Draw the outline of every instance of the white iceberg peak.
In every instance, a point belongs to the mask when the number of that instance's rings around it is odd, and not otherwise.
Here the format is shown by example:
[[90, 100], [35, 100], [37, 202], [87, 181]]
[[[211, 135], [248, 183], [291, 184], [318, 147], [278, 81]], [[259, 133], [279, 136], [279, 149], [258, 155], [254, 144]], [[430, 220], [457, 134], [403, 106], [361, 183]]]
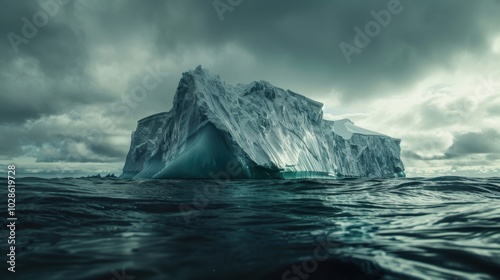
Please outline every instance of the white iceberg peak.
[[264, 81], [260, 81], [232, 86], [221, 81], [220, 77], [212, 75], [199, 65], [195, 70], [183, 73], [174, 98], [174, 104], [171, 111], [153, 115], [139, 121], [136, 131], [133, 135], [122, 177], [171, 178], [213, 178], [213, 174], [228, 170], [228, 162], [237, 174], [227, 173], [236, 178], [286, 178], [334, 176], [341, 177], [383, 177], [404, 176], [404, 166], [400, 159], [399, 140], [358, 127], [348, 120], [330, 121], [323, 120], [323, 104], [289, 90], [284, 90]]

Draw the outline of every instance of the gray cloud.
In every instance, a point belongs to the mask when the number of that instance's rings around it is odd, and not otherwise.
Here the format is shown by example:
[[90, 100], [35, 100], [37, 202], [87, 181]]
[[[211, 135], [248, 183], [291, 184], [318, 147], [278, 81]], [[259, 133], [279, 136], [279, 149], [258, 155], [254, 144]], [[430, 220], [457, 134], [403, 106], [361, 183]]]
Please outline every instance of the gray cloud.
[[[470, 165], [471, 161], [480, 162], [485, 165], [489, 165], [492, 161], [500, 159], [500, 133], [495, 130], [487, 130], [479, 132], [471, 132], [459, 134], [454, 136], [452, 145], [446, 149], [442, 155], [423, 155], [418, 152], [410, 150], [402, 150], [402, 157], [410, 161], [415, 160], [425, 161], [434, 160], [438, 160], [446, 162], [447, 165], [451, 161], [448, 160], [459, 159], [465, 159], [462, 161], [457, 161], [452, 164], [461, 166]], [[424, 151], [438, 147], [440, 143], [439, 142], [426, 139], [422, 139]]]
[[[277, 83], [285, 83], [297, 78], [302, 83], [312, 83], [319, 89], [339, 88], [345, 101], [362, 98], [379, 98], [395, 91], [407, 89], [412, 83], [418, 82], [430, 67], [444, 69], [453, 68], [456, 55], [467, 51], [481, 56], [489, 53], [490, 32], [495, 29], [493, 23], [498, 22], [497, 17], [486, 11], [499, 10], [498, 2], [444, 1], [401, 1], [404, 9], [378, 37], [373, 39], [368, 47], [348, 65], [339, 47], [340, 42], [353, 43], [355, 33], [353, 28], [357, 26], [363, 28], [372, 18], [369, 11], [385, 9], [388, 1], [311, 2], [297, 1], [248, 1], [238, 6], [221, 24], [211, 8], [194, 1], [187, 1], [185, 11], [194, 20], [178, 22], [160, 21], [157, 43], [164, 54], [175, 48], [184, 48], [199, 44], [217, 49], [230, 42], [237, 44], [255, 55], [261, 70], [271, 78], [275, 75]], [[270, 74], [276, 70], [287, 69], [286, 77]], [[165, 13], [165, 9], [157, 9], [152, 18]], [[224, 75], [232, 71], [226, 69]]]
[[[438, 72], [451, 73], [459, 71], [464, 65], [460, 57], [470, 56], [479, 61], [500, 61], [491, 47], [498, 35], [500, 1], [469, 1], [465, 0], [421, 1], [401, 0], [403, 11], [391, 20], [360, 54], [353, 54], [351, 64], [347, 62], [339, 46], [343, 42], [354, 44], [355, 27], [364, 28], [373, 18], [370, 12], [386, 9], [389, 0], [363, 1], [319, 1], [309, 2], [300, 0], [244, 1], [230, 12], [226, 12], [222, 22], [210, 1], [183, 0], [121, 1], [76, 0], [60, 6], [60, 11], [50, 19], [27, 44], [20, 44], [16, 54], [7, 36], [11, 31], [22, 36], [23, 16], [30, 20], [41, 8], [38, 2], [9, 0], [5, 2], [0, 14], [0, 61], [2, 65], [0, 72], [0, 159], [26, 155], [34, 156], [41, 162], [65, 161], [82, 162], [120, 162], [126, 151], [129, 134], [138, 119], [170, 108], [177, 83], [182, 72], [201, 64], [231, 83], [267, 80], [275, 84], [321, 100], [334, 100], [338, 107], [354, 106], [392, 98], [406, 98], [421, 81]], [[448, 81], [437, 81], [436, 96], [418, 101], [408, 111], [376, 121], [400, 129], [411, 147], [404, 155], [418, 161], [458, 158], [483, 152], [493, 161], [497, 159], [494, 139], [498, 139], [491, 127], [500, 110], [498, 97], [491, 97], [486, 101], [475, 101], [471, 93], [455, 96], [455, 91], [446, 92]], [[146, 74], [145, 67], [157, 66], [173, 74], [148, 93], [147, 99], [122, 111], [119, 106]], [[446, 141], [436, 140], [420, 141], [421, 137], [433, 130], [443, 130], [459, 125], [465, 127], [461, 134], [455, 130], [448, 133], [455, 135], [452, 146], [446, 147]], [[103, 141], [88, 141], [89, 133], [101, 129]], [[480, 134], [471, 132], [471, 123], [479, 123]], [[102, 129], [103, 121], [114, 123], [113, 129]], [[424, 155], [425, 149], [434, 151]]]
[[[60, 12], [53, 17], [49, 17], [48, 24], [37, 28], [34, 24], [33, 16], [44, 9], [34, 1], [7, 1], [4, 7], [0, 12], [0, 34], [4, 35], [0, 43], [1, 50], [0, 57], [3, 66], [0, 75], [0, 91], [2, 95], [2, 100], [0, 110], [0, 120], [4, 123], [21, 123], [48, 115], [64, 112], [75, 105], [90, 104], [109, 101], [109, 95], [94, 86], [86, 71], [86, 67], [89, 59], [83, 36], [66, 23], [58, 21], [67, 7], [60, 5]], [[27, 39], [23, 32], [26, 20], [37, 29], [35, 37]], [[14, 34], [25, 39], [28, 43], [15, 44], [18, 50], [16, 54], [8, 34]], [[33, 29], [29, 29], [29, 33], [33, 33]]]
[[20, 140], [22, 136], [23, 138], [23, 133], [9, 126], [0, 126], [0, 131], [3, 133], [0, 133], [0, 159], [10, 159], [14, 156], [19, 156], [23, 154], [21, 147]]
[[406, 89], [425, 75], [429, 68], [450, 69], [454, 67], [456, 56], [465, 52], [483, 56], [490, 53], [491, 32], [496, 30], [496, 25], [499, 21], [494, 11], [500, 11], [499, 1], [415, 1], [401, 0], [404, 12], [394, 16], [390, 24], [370, 44], [361, 54], [354, 56], [352, 64], [347, 64], [338, 44], [342, 42], [353, 43], [355, 26], [362, 28], [374, 18], [369, 11], [387, 9], [388, 0], [335, 2], [273, 1], [245, 1], [233, 11], [225, 13], [225, 20], [221, 22], [210, 2], [189, 1], [150, 1], [146, 4], [139, 2], [94, 1], [89, 3], [78, 1], [70, 6], [90, 29], [81, 32], [99, 42], [107, 42], [115, 45], [128, 44], [131, 38], [140, 38], [145, 45], [152, 44], [157, 56], [166, 56], [184, 51], [195, 51], [200, 48], [218, 51], [230, 44], [235, 44], [254, 56], [256, 65], [236, 72], [223, 65], [215, 67], [217, 72], [230, 79], [239, 79], [243, 76], [268, 79], [277, 83], [291, 86], [308, 83], [323, 91], [335, 88], [341, 92], [345, 101], [367, 98], [376, 98]]
[[493, 130], [486, 130], [488, 131], [466, 133], [455, 136], [452, 146], [448, 149], [446, 153], [447, 157], [458, 157], [466, 155], [475, 154], [500, 154], [500, 132]]

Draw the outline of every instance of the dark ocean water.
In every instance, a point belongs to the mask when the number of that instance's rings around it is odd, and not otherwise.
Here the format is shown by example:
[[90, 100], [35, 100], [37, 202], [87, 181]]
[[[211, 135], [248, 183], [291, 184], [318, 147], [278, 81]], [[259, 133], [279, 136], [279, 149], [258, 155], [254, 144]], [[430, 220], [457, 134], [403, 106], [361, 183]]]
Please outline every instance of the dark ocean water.
[[1, 279], [96, 279], [119, 280], [166, 279], [310, 279], [500, 279], [500, 178], [481, 179], [456, 177], [382, 180], [236, 180], [225, 182], [194, 180], [51, 179], [27, 178], [17, 180], [16, 199], [16, 274], [6, 271], [7, 235], [5, 214], [2, 223], [1, 240], [3, 257]]

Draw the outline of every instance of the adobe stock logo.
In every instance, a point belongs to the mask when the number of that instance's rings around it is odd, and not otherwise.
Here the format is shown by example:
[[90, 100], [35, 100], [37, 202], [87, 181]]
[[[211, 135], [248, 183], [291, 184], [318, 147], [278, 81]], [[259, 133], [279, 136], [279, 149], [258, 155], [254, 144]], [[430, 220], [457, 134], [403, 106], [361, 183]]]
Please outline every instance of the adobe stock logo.
[[112, 280], [134, 280], [135, 278], [135, 276], [129, 275], [126, 274], [125, 268], [122, 268], [121, 273], [121, 274], [115, 269], [110, 272], [113, 274], [114, 277], [110, 279]]
[[212, 4], [221, 22], [225, 21], [224, 20], [224, 13], [234, 11], [235, 7], [239, 6], [243, 1], [244, 0], [227, 0], [223, 1], [219, 0], [215, 0]]
[[334, 249], [340, 248], [342, 244], [334, 241], [333, 237], [327, 235], [323, 237], [320, 236], [316, 239], [317, 245], [313, 252], [313, 258], [306, 259], [298, 264], [294, 264], [280, 276], [282, 280], [306, 280], [314, 273], [318, 270], [319, 263], [325, 261], [334, 253]]
[[478, 77], [480, 83], [476, 86], [474, 94], [474, 97], [477, 99], [484, 98], [495, 95], [495, 94], [500, 93], [500, 82], [496, 81], [491, 77], [491, 76], [487, 78], [483, 77]]
[[350, 64], [352, 60], [351, 57], [354, 54], [361, 54], [362, 50], [368, 47], [373, 38], [379, 36], [383, 28], [387, 28], [392, 21], [393, 15], [397, 15], [401, 13], [404, 8], [400, 0], [390, 0], [387, 5], [387, 9], [383, 9], [378, 12], [372, 10], [370, 13], [375, 20], [370, 21], [365, 25], [364, 30], [358, 27], [354, 27], [355, 35], [353, 41], [353, 45], [345, 42], [341, 42], [339, 46], [348, 64]]
[[21, 20], [23, 24], [21, 28], [21, 36], [13, 32], [9, 32], [7, 36], [16, 54], [19, 53], [19, 44], [28, 44], [30, 39], [32, 39], [36, 37], [39, 31], [39, 28], [45, 27], [49, 22], [49, 17], [54, 17], [61, 11], [61, 7], [67, 4], [70, 0], [43, 0], [38, 2], [41, 9], [34, 13], [31, 21], [26, 17], [22, 17]]

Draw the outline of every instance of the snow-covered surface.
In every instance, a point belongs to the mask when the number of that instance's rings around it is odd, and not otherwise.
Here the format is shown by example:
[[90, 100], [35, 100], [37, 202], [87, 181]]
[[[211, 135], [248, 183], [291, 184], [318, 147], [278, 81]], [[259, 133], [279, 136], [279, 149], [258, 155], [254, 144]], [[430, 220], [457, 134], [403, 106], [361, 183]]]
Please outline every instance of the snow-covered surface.
[[331, 176], [376, 177], [390, 177], [404, 175], [404, 168], [400, 158], [400, 140], [358, 127], [348, 120], [332, 121], [323, 120], [322, 104], [294, 92], [276, 87], [265, 81], [255, 82], [233, 86], [225, 83], [217, 76], [210, 75], [207, 70], [198, 67], [194, 70], [184, 73], [177, 89], [172, 110], [140, 120], [133, 135], [122, 177], [151, 178], [214, 178], [223, 173], [235, 178], [286, 178]]
[[383, 134], [372, 131], [356, 126], [353, 122], [348, 119], [340, 119], [342, 120], [335, 121], [334, 124], [334, 132], [342, 137], [346, 140], [352, 139], [351, 138], [353, 134], [373, 135], [382, 136], [388, 137], [389, 136]]

